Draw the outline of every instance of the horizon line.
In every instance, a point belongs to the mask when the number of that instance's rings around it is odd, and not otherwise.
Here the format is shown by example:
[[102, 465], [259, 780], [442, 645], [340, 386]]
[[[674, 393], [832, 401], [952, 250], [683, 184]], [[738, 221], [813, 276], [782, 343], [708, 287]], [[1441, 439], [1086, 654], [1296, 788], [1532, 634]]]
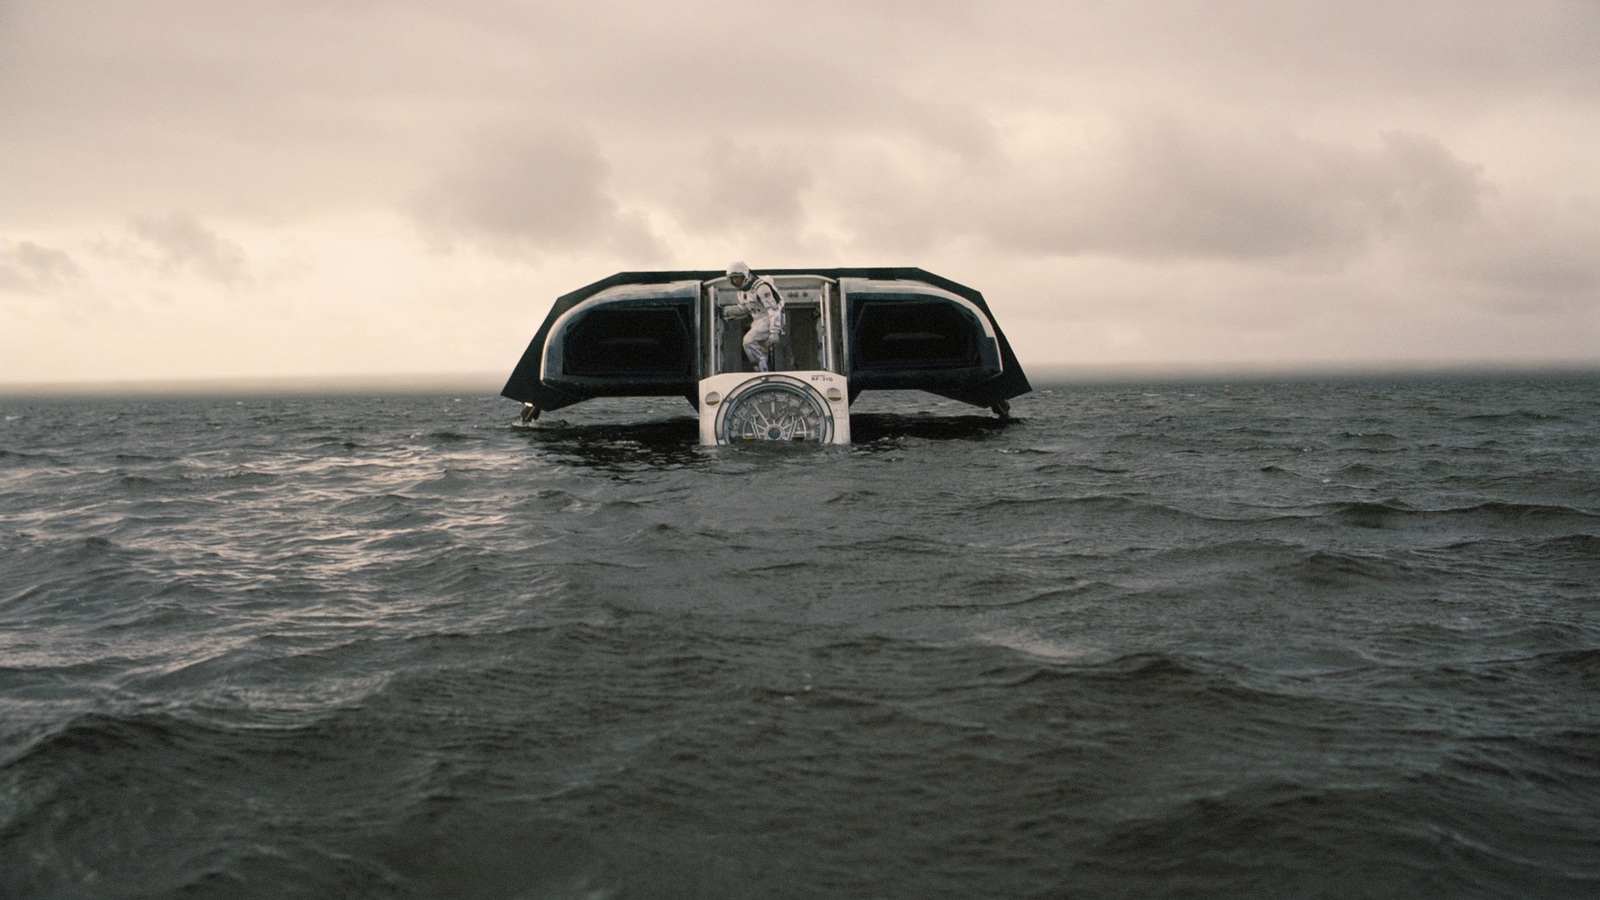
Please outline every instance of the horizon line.
[[[1600, 361], [1437, 362], [1285, 364], [1128, 363], [1108, 364], [1026, 364], [1022, 367], [1035, 387], [1063, 384], [1099, 384], [1138, 381], [1254, 381], [1276, 379], [1419, 377], [1541, 377], [1567, 375], [1600, 375]], [[74, 381], [0, 381], [0, 396], [84, 396], [102, 393], [152, 396], [362, 393], [372, 391], [395, 393], [490, 392], [497, 395], [506, 375], [486, 371], [466, 372], [364, 373], [244, 376], [195, 376], [125, 379], [89, 379]]]

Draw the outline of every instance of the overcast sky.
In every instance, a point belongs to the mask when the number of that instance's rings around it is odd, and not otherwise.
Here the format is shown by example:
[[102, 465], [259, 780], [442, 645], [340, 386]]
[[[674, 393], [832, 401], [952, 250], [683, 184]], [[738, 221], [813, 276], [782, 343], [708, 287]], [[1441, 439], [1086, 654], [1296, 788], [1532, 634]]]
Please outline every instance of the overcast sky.
[[1264, 368], [1600, 364], [1600, 4], [1593, 0], [1049, 2], [605, 2], [288, 0], [0, 0], [0, 382], [509, 371], [557, 295], [624, 269], [914, 264], [982, 290], [1025, 365]]

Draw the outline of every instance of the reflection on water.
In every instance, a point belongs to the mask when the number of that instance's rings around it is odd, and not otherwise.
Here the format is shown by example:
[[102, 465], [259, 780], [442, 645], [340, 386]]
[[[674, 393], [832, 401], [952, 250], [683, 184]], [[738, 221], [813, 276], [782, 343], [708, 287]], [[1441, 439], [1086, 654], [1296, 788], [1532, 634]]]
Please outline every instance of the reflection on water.
[[632, 423], [571, 424], [563, 420], [526, 426], [514, 425], [509, 427], [532, 446], [570, 462], [585, 466], [632, 469], [637, 467], [674, 468], [693, 466], [698, 458], [698, 422], [690, 418]]
[[[575, 463], [588, 466], [634, 468], [639, 466], [669, 468], [692, 466], [707, 459], [706, 454], [721, 452], [714, 448], [699, 448], [698, 420], [687, 417], [631, 422], [614, 421], [582, 422], [575, 413], [569, 418], [557, 418], [526, 425], [519, 423], [507, 426], [534, 446]], [[1021, 419], [1002, 420], [991, 414], [951, 415], [879, 413], [851, 415], [852, 443], [865, 450], [881, 449], [876, 445], [907, 439], [947, 441], [982, 440], [1024, 423]], [[817, 444], [757, 441], [723, 449], [732, 452], [778, 454], [819, 451]]]
[[965, 440], [984, 439], [1024, 423], [1021, 419], [1003, 420], [990, 413], [967, 415], [915, 415], [884, 413], [873, 413], [851, 416], [852, 439], [857, 443], [866, 444], [910, 438], [933, 440]]

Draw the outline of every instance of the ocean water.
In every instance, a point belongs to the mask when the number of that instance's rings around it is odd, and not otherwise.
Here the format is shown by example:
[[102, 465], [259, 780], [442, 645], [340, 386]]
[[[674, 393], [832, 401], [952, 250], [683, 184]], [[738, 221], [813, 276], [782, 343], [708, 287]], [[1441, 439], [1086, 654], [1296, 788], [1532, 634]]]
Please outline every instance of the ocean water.
[[701, 449], [682, 400], [593, 401], [515, 428], [517, 405], [493, 396], [0, 399], [0, 897], [936, 898], [1021, 897], [1571, 897], [1600, 895], [1600, 377], [1571, 377], [1057, 386], [1017, 399], [1012, 423], [919, 393], [862, 397], [850, 448]]

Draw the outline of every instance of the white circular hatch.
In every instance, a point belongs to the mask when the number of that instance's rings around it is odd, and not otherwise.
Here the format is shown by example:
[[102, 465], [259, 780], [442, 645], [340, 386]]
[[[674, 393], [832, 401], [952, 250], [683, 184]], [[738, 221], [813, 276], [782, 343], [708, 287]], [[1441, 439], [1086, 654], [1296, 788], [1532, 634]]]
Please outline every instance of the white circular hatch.
[[831, 442], [835, 428], [830, 406], [821, 394], [805, 382], [789, 376], [774, 374], [749, 381], [729, 393], [717, 413], [715, 430], [718, 443], [736, 443], [748, 441]]

